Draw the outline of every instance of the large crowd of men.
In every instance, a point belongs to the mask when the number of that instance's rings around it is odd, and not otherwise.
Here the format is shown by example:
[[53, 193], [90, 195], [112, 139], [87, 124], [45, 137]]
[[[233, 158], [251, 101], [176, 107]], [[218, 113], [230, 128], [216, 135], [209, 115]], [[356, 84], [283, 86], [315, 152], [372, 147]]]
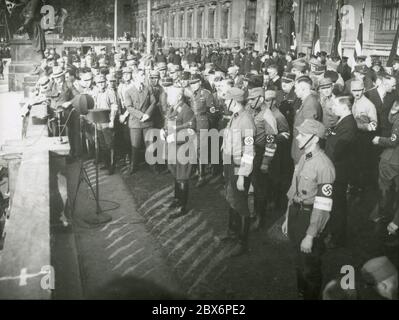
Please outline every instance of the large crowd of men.
[[[37, 103], [47, 103], [50, 134], [59, 135], [56, 119], [61, 106], [63, 122], [67, 126], [71, 147], [71, 159], [93, 156], [93, 126], [82, 112], [82, 95], [89, 95], [93, 101], [87, 109], [109, 110], [107, 123], [101, 124], [99, 131], [101, 160], [109, 174], [113, 173], [118, 159], [128, 165], [132, 175], [139, 171], [143, 148], [147, 149], [154, 140], [146, 138], [151, 130], [158, 130], [161, 141], [178, 144], [174, 151], [178, 155], [187, 140], [179, 141], [177, 133], [184, 130], [200, 152], [209, 140], [199, 133], [205, 130], [224, 130], [217, 150], [223, 161], [208, 163], [208, 155], [196, 152], [196, 165], [179, 161], [167, 165], [174, 178], [175, 195], [170, 207], [174, 208], [171, 219], [186, 215], [190, 180], [195, 179], [197, 188], [206, 186], [209, 175], [223, 177], [229, 206], [228, 232], [220, 241], [234, 241], [233, 257], [247, 253], [250, 230], [261, 227], [268, 212], [277, 208], [287, 215], [281, 231], [289, 237], [296, 253], [298, 292], [306, 299], [317, 299], [321, 291], [321, 258], [326, 246], [331, 249], [345, 246], [347, 238], [348, 194], [353, 201], [362, 197], [370, 202], [370, 218], [375, 224], [377, 233], [387, 245], [397, 246], [399, 219], [399, 97], [396, 83], [399, 77], [399, 57], [395, 58], [392, 68], [386, 68], [376, 56], [369, 65], [367, 56], [357, 56], [355, 65], [349, 66], [347, 57], [333, 57], [322, 51], [311, 57], [303, 53], [275, 51], [259, 53], [252, 46], [228, 48], [212, 45], [193, 47], [189, 45], [184, 48], [159, 48], [155, 55], [147, 55], [135, 49], [101, 48], [100, 52], [65, 49], [60, 55], [54, 49], [46, 50], [45, 58], [35, 72], [40, 76], [35, 97], [27, 105], [24, 115]], [[157, 163], [151, 166], [157, 172], [164, 171], [167, 166]]]

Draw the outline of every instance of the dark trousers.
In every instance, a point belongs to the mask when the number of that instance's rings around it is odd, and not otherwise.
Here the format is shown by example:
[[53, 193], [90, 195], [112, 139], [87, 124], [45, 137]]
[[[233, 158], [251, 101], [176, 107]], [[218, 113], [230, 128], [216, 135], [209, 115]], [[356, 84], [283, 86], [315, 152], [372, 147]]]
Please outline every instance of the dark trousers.
[[298, 205], [294, 204], [289, 207], [288, 226], [288, 234], [290, 241], [294, 248], [295, 252], [295, 256], [297, 280], [298, 292], [303, 294], [305, 300], [317, 300], [320, 296], [322, 281], [322, 262], [321, 257], [325, 250], [323, 237], [318, 237], [313, 239], [313, 245], [311, 253], [303, 253], [300, 248], [302, 240], [305, 238], [307, 229], [309, 225], [312, 211], [312, 208], [303, 208]]
[[331, 234], [333, 242], [340, 245], [345, 245], [346, 240], [347, 218], [347, 197], [346, 195], [347, 191], [348, 183], [343, 181], [336, 181], [333, 187], [334, 191], [333, 198], [333, 206], [331, 216], [329, 223], [329, 230]]
[[252, 184], [254, 188], [255, 210], [256, 215], [260, 217], [260, 218], [264, 218], [267, 206], [268, 195], [270, 190], [271, 182], [269, 173], [262, 173], [260, 169], [263, 159], [264, 149], [260, 149], [256, 148], [256, 153], [253, 164]]
[[147, 132], [152, 129], [150, 128], [130, 128], [130, 137], [132, 149], [131, 148], [132, 157], [131, 162], [133, 166], [137, 166], [139, 161], [139, 155], [140, 149], [144, 143], [145, 147], [146, 146], [152, 141], [145, 141], [145, 139]]

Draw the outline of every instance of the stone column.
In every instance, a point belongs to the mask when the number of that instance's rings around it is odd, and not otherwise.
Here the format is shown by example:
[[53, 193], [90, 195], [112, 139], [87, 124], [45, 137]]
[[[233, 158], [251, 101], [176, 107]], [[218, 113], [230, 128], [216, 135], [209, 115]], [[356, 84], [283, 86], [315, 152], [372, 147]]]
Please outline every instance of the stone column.
[[276, 0], [267, 0], [262, 1], [257, 1], [257, 5], [256, 28], [256, 32], [258, 35], [258, 40], [254, 49], [262, 51], [264, 47], [268, 26], [270, 16], [271, 18], [271, 29], [273, 40], [273, 44], [275, 44], [276, 38], [276, 13], [277, 5]]
[[238, 43], [242, 48], [244, 45], [244, 32], [246, 5], [246, 1], [240, 0], [232, 0], [231, 9], [231, 17], [233, 23], [231, 25], [231, 37], [230, 39]]

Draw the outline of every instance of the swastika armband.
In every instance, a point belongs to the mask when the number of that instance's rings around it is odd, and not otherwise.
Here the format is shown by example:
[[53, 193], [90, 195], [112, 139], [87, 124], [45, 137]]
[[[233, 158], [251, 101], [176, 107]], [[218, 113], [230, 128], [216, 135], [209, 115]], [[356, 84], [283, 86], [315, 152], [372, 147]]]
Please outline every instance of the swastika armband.
[[396, 134], [392, 134], [391, 139], [392, 142], [396, 142], [398, 137], [397, 136]]
[[253, 156], [248, 154], [244, 154], [241, 159], [241, 162], [249, 165], [252, 165], [254, 157]]
[[270, 134], [266, 136], [266, 142], [270, 144], [273, 144], [275, 141], [275, 136]]
[[248, 138], [247, 136], [244, 140], [244, 144], [247, 146], [252, 146], [254, 144], [254, 140], [253, 137], [248, 136]]
[[314, 209], [317, 209], [330, 212], [332, 209], [333, 200], [332, 199], [333, 192], [333, 188], [332, 184], [320, 184], [318, 187], [318, 192], [315, 198], [314, 205]]
[[266, 145], [264, 156], [267, 157], [273, 157], [275, 154], [276, 150], [276, 146], [274, 145]]

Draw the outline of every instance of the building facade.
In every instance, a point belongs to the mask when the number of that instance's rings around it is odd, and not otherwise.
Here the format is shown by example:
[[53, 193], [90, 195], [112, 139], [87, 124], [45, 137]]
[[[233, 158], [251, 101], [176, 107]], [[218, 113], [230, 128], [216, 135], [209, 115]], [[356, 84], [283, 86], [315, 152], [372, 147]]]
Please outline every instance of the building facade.
[[[286, 51], [290, 48], [290, 34], [289, 23], [292, 18], [295, 22], [296, 37], [299, 51], [310, 52], [315, 21], [319, 22], [321, 46], [322, 50], [330, 52], [335, 29], [335, 14], [338, 2], [330, 0], [200, 0], [152, 0], [151, 28], [153, 33], [157, 33], [164, 37], [165, 43], [183, 47], [187, 43], [205, 43], [218, 42], [223, 46], [243, 45], [249, 42], [254, 43], [257, 49], [263, 50], [268, 26], [270, 21], [273, 37], [273, 42], [280, 48]], [[399, 0], [343, 0], [341, 9], [342, 41], [344, 54], [349, 56], [353, 54], [363, 7], [365, 5], [364, 30], [363, 36], [364, 46], [364, 53], [382, 56], [388, 56], [399, 22]], [[147, 22], [147, 0], [134, 0], [132, 5], [136, 9], [133, 13], [133, 35], [139, 37], [142, 33], [146, 34]]]

